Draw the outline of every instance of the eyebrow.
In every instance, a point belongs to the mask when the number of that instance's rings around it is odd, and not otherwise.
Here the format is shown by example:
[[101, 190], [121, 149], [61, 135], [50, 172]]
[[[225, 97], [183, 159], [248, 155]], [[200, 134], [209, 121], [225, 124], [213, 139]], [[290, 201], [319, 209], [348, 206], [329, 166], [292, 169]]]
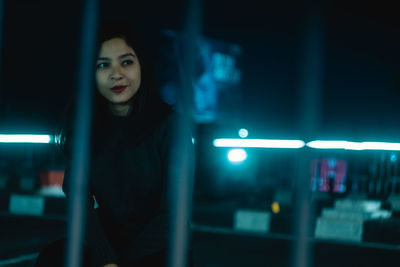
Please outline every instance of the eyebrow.
[[[121, 59], [125, 57], [131, 56], [135, 58], [135, 55], [132, 53], [125, 53], [127, 54], [123, 54], [117, 57], [120, 59]], [[106, 57], [98, 57], [97, 60], [110, 60], [110, 58]]]

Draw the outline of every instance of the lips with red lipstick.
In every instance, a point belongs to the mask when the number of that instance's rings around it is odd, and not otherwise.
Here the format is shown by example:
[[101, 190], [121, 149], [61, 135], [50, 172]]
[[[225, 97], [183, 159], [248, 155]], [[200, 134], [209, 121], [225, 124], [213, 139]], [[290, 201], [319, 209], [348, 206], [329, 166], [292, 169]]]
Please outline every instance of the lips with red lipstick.
[[123, 92], [126, 88], [128, 86], [115, 86], [110, 89], [110, 90], [115, 93], [119, 93]]

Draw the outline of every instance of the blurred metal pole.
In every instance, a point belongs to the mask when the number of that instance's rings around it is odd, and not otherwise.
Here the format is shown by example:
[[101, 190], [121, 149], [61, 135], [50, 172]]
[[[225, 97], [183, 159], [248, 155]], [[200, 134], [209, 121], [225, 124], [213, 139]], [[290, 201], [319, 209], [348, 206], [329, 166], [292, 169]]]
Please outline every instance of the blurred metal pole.
[[[4, 0], [0, 0], [0, 106], [2, 103], [2, 92], [1, 88], [3, 75], [2, 66], [3, 66], [2, 55], [3, 42], [3, 38], [4, 14]], [[0, 115], [2, 111], [0, 108]]]
[[[4, 14], [4, 0], [0, 0], [0, 51], [1, 53], [2, 49], [3, 33]], [[2, 54], [0, 53], [0, 64], [2, 62], [1, 59], [2, 59], [1, 56]]]
[[183, 38], [183, 67], [186, 71], [182, 78], [182, 84], [178, 93], [179, 101], [182, 105], [182, 114], [179, 118], [177, 133], [175, 140], [176, 148], [173, 158], [175, 162], [171, 166], [179, 166], [179, 172], [178, 177], [172, 177], [169, 190], [171, 215], [171, 249], [168, 258], [168, 267], [183, 267], [187, 265], [187, 254], [189, 243], [190, 230], [189, 226], [192, 204], [193, 175], [190, 170], [192, 163], [192, 144], [187, 142], [187, 130], [192, 130], [192, 103], [193, 99], [192, 78], [194, 77], [195, 57], [194, 53], [196, 42], [199, 36], [201, 28], [202, 0], [189, 0], [184, 19]]
[[[313, 140], [316, 136], [320, 120], [323, 84], [324, 57], [323, 54], [323, 37], [322, 20], [320, 12], [319, 5], [314, 3], [310, 3], [309, 9], [310, 13], [306, 21], [304, 36], [303, 50], [301, 50], [299, 96], [299, 122], [301, 137], [305, 140]], [[295, 212], [294, 221], [295, 236], [293, 249], [292, 266], [301, 267], [307, 267], [312, 266], [312, 249], [310, 245], [309, 238], [312, 234], [313, 211], [311, 199], [310, 180], [310, 166], [311, 161], [315, 155], [313, 151], [306, 146], [300, 152], [300, 156], [298, 162], [298, 175], [295, 186], [294, 203]]]
[[0, 71], [1, 69], [1, 64], [2, 60], [1, 55], [2, 55], [1, 53], [3, 45], [2, 46], [3, 36], [3, 32], [4, 16], [4, 0], [0, 0]]
[[92, 111], [93, 85], [95, 53], [99, 6], [98, 0], [85, 0], [83, 8], [81, 40], [81, 45], [79, 53], [79, 63], [77, 75], [77, 85], [75, 121], [72, 139], [72, 147], [69, 183], [68, 218], [67, 227], [67, 240], [65, 266], [70, 267], [74, 267], [81, 266], [83, 242], [85, 234], [87, 199], [87, 174], [90, 151], [90, 138]]

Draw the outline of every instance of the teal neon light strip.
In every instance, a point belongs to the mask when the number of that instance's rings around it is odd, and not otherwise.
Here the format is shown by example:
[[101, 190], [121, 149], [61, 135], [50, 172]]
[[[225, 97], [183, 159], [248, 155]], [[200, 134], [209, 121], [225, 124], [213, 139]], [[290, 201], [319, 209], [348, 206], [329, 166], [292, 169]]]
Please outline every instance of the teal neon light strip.
[[334, 149], [357, 150], [373, 150], [396, 151], [400, 151], [400, 143], [388, 142], [361, 142], [339, 141], [320, 140], [316, 140], [306, 143], [301, 140], [256, 139], [236, 139], [223, 138], [219, 139], [215, 139], [213, 143], [214, 147], [227, 147], [244, 148], [248, 147], [259, 148], [288, 148], [297, 149], [301, 148], [305, 146], [316, 149]]
[[25, 134], [0, 134], [0, 143], [52, 143], [54, 138], [50, 135], [45, 135]]
[[284, 140], [262, 139], [215, 139], [213, 143], [215, 147], [240, 147], [269, 148], [299, 148], [304, 147], [305, 143], [303, 141], [299, 140]]
[[317, 149], [334, 149], [357, 150], [379, 150], [396, 151], [400, 151], [400, 143], [382, 142], [360, 142], [338, 141], [330, 141], [316, 140], [305, 144], [309, 147]]

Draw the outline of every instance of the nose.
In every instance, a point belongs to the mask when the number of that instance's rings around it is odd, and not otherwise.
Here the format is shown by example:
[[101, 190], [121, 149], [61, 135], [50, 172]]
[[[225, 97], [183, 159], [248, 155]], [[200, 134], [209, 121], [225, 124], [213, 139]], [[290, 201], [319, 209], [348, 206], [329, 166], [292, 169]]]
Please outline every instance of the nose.
[[113, 67], [111, 72], [110, 75], [110, 79], [114, 81], [122, 79], [122, 75], [118, 66], [114, 67]]

